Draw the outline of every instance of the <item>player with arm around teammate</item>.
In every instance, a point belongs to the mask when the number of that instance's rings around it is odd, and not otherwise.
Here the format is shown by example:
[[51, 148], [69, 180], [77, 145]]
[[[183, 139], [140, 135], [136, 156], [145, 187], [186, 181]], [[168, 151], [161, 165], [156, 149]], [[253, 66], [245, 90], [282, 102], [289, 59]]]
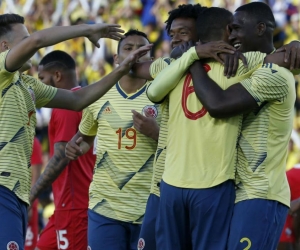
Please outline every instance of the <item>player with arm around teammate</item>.
[[[224, 91], [219, 85], [221, 78], [215, 79], [208, 71], [208, 76], [215, 80], [218, 84], [212, 82], [207, 76], [206, 72], [200, 66], [193, 65], [190, 70], [193, 76], [194, 88], [197, 95], [212, 117], [222, 118], [237, 114], [254, 109], [244, 116], [241, 135], [238, 142], [238, 178], [243, 177], [237, 191], [237, 198], [231, 225], [228, 249], [242, 249], [251, 245], [256, 249], [272, 249], [276, 247], [284, 220], [289, 202], [284, 171], [285, 153], [285, 142], [288, 141], [295, 93], [294, 82], [292, 75], [283, 69], [271, 64], [267, 69], [266, 64], [261, 68], [256, 69], [249, 79], [238, 79], [243, 84], [235, 84]], [[269, 7], [261, 3], [252, 3], [238, 9], [232, 24], [232, 32], [229, 38], [234, 45], [242, 51], [260, 51], [268, 53], [273, 51], [272, 36], [272, 27], [274, 27], [274, 19]], [[260, 147], [253, 151], [248, 146], [259, 146], [253, 142], [255, 136], [258, 128], [265, 129], [265, 136], [270, 131], [274, 136], [279, 134], [281, 139], [274, 146], [272, 140], [273, 136], [261, 137], [264, 141], [260, 141]], [[269, 222], [264, 224], [262, 228], [260, 224], [261, 219], [253, 220], [264, 214], [269, 218]], [[272, 150], [265, 155], [264, 151], [273, 145]], [[245, 167], [245, 165], [258, 163], [258, 166]], [[261, 213], [257, 208], [262, 206], [265, 212]], [[260, 12], [256, 10], [255, 6], [259, 5]], [[261, 108], [255, 108], [255, 105], [262, 105]], [[259, 228], [262, 232], [260, 234], [256, 233]], [[276, 161], [274, 156], [271, 152], [276, 153]], [[281, 191], [274, 191], [279, 187]], [[274, 167], [272, 162], [279, 166]], [[270, 119], [270, 124], [265, 123]], [[258, 126], [257, 122], [264, 126]], [[260, 101], [264, 103], [255, 104]], [[254, 99], [251, 95], [256, 95]], [[273, 151], [273, 147], [278, 149]], [[270, 127], [267, 125], [276, 125]]]
[[19, 73], [30, 67], [30, 57], [40, 48], [52, 45], [59, 42], [81, 36], [85, 36], [98, 46], [97, 40], [102, 37], [112, 38], [117, 40], [121, 38], [120, 30], [118, 25], [101, 24], [60, 27], [55, 27], [29, 34], [24, 24], [24, 18], [14, 14], [5, 14], [0, 16], [0, 82], [1, 96], [0, 109], [1, 115], [0, 122], [1, 126], [0, 141], [0, 186], [1, 190], [0, 205], [1, 216], [11, 223], [0, 223], [0, 248], [15, 247], [23, 248], [25, 238], [27, 219], [27, 207], [29, 203], [30, 177], [30, 158], [36, 121], [35, 114], [35, 109], [43, 106], [76, 110], [80, 110], [99, 98], [121, 77], [128, 72], [131, 62], [135, 60], [150, 48], [142, 48], [136, 53], [141, 53], [130, 58], [121, 65], [110, 74], [97, 83], [73, 92], [68, 90], [58, 89], [45, 85], [33, 78]]
[[[148, 90], [148, 94], [150, 98], [155, 101], [159, 101], [165, 96], [164, 93], [172, 92], [168, 95], [171, 99], [173, 95], [174, 97], [173, 101], [175, 105], [170, 105], [170, 111], [173, 106], [177, 107], [177, 111], [175, 107], [173, 113], [178, 115], [174, 115], [174, 117], [180, 117], [181, 113], [178, 109], [181, 106], [184, 112], [183, 116], [189, 119], [196, 121], [199, 119], [201, 119], [207, 115], [205, 108], [201, 107], [200, 103], [199, 107], [195, 106], [191, 106], [191, 98], [197, 98], [195, 94], [193, 94], [193, 90], [191, 89], [190, 82], [191, 76], [184, 76], [185, 70], [192, 64], [194, 60], [197, 60], [197, 54], [194, 48], [193, 50], [189, 51], [190, 54], [183, 55], [182, 58], [172, 64], [163, 71], [165, 75], [160, 74], [157, 78], [153, 81]], [[250, 66], [247, 70], [245, 67], [240, 67], [237, 75], [235, 79], [223, 80], [222, 79], [224, 68], [218, 66], [217, 68], [212, 64], [208, 63], [208, 66], [205, 67], [208, 72], [209, 76], [216, 80], [221, 88], [226, 88], [234, 84], [238, 80], [249, 77], [253, 71], [259, 64], [263, 62], [265, 55], [258, 55], [252, 54], [252, 59], [250, 56], [249, 65]], [[178, 95], [180, 94], [179, 89], [176, 93], [175, 90], [178, 86], [175, 77], [178, 79], [183, 76], [182, 84], [182, 99]], [[168, 142], [167, 160], [168, 158], [168, 152], [170, 152], [170, 148], [169, 145], [175, 145], [174, 140], [175, 136], [170, 136], [170, 129], [171, 121], [169, 121], [169, 132], [168, 141], [171, 140], [174, 141], [170, 144]], [[222, 34], [226, 34], [226, 20], [223, 20], [223, 22], [218, 22], [218, 24], [213, 27], [215, 29], [208, 29], [211, 30], [216, 30], [216, 26], [219, 24], [225, 23], [225, 27], [223, 27], [223, 32], [219, 33], [219, 39], [223, 39]], [[236, 139], [232, 144], [232, 148], [231, 150], [235, 148], [236, 142], [239, 134], [237, 129], [233, 134]], [[175, 220], [179, 221], [178, 216], [178, 210], [174, 219], [168, 218], [163, 221], [169, 220], [167, 223], [177, 221]], [[239, 117], [239, 120], [227, 120], [230, 125], [236, 124], [233, 122], [237, 122], [237, 126], [241, 121]], [[187, 100], [187, 97], [189, 98], [189, 102], [184, 101], [179, 104], [175, 104], [177, 100]], [[168, 85], [169, 88], [164, 90], [164, 85], [160, 84], [163, 79], [165, 79], [164, 82], [165, 85]], [[165, 210], [168, 214], [163, 214], [162, 218], [166, 218], [168, 215], [170, 210]], [[174, 77], [170, 77], [167, 79], [163, 76], [170, 75], [170, 72], [173, 72], [172, 75]], [[226, 146], [223, 147], [228, 147], [228, 142], [232, 139], [232, 135], [229, 140], [223, 140], [226, 141]], [[214, 149], [210, 150], [212, 153], [215, 149], [216, 151], [215, 144], [216, 143], [212, 143]], [[166, 238], [163, 234], [162, 240], [162, 244], [167, 244], [163, 242]], [[202, 132], [202, 139], [199, 138], [198, 143], [202, 140], [204, 136]], [[225, 17], [226, 12], [222, 14], [224, 15], [219, 15], [221, 17]], [[220, 20], [217, 15], [214, 20]], [[217, 34], [211, 33], [211, 38]], [[206, 147], [204, 151], [210, 146], [206, 143]], [[169, 195], [166, 199], [170, 200], [170, 192]], [[185, 136], [182, 138], [193, 138], [191, 137]], [[186, 97], [184, 94], [185, 89], [187, 95]], [[187, 131], [195, 131], [196, 127], [194, 130], [191, 129]], [[171, 233], [166, 236], [172, 237]], [[216, 129], [214, 132], [214, 136], [216, 136]], [[169, 247], [171, 246], [161, 245], [160, 246]], [[172, 229], [168, 228], [167, 233]], [[174, 167], [174, 164], [170, 164], [170, 166]], [[177, 172], [177, 176], [183, 176], [178, 174], [178, 170]], [[169, 176], [168, 181], [172, 181]], [[176, 227], [173, 224], [171, 227], [172, 228]], [[202, 208], [203, 210], [205, 207], [205, 203]], [[206, 33], [205, 37], [209, 39]], [[172, 194], [175, 196], [175, 190]], [[198, 26], [202, 29], [203, 27], [199, 25]], [[174, 122], [174, 124], [178, 124], [178, 122]], [[178, 223], [181, 225], [180, 227], [182, 227], [182, 223]], [[254, 63], [255, 59], [258, 62]], [[196, 113], [195, 110], [200, 110]], [[176, 126], [175, 128], [171, 126], [176, 131]], [[234, 165], [233, 163], [228, 166]], [[228, 12], [228, 18], [230, 15]], [[179, 204], [177, 208], [181, 206]], [[194, 239], [197, 239], [196, 235]], [[219, 138], [217, 141], [220, 142]], [[174, 152], [172, 155], [175, 156]], [[211, 125], [214, 124], [210, 122]], [[189, 146], [190, 150], [192, 148]], [[180, 181], [178, 179], [178, 184]], [[176, 207], [174, 205], [174, 210]], [[205, 249], [210, 249], [206, 247]], [[188, 142], [191, 143], [191, 140]], [[177, 239], [177, 235], [175, 238]], [[166, 167], [167, 169], [167, 162]], [[170, 204], [170, 202], [167, 203]], [[184, 219], [181, 220], [184, 221]], [[193, 238], [193, 232], [192, 235]], [[225, 242], [226, 245], [226, 239]], [[227, 10], [222, 10], [225, 11]], [[206, 51], [201, 51], [204, 52]], [[195, 103], [196, 105], [196, 100]], [[176, 143], [179, 144], [181, 143]], [[195, 155], [197, 154], [192, 154]], [[183, 165], [185, 164], [180, 164]], [[206, 164], [201, 164], [204, 165]], [[165, 172], [164, 175], [165, 177]], [[163, 194], [163, 189], [162, 192]], [[220, 125], [219, 126], [220, 129]]]

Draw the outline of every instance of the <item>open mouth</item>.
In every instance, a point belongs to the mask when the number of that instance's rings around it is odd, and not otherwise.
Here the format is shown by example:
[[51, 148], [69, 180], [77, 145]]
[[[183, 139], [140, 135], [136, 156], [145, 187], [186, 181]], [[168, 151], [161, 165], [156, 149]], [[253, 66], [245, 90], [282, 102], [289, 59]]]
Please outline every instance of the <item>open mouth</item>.
[[240, 49], [241, 45], [241, 43], [237, 43], [232, 46], [238, 50]]

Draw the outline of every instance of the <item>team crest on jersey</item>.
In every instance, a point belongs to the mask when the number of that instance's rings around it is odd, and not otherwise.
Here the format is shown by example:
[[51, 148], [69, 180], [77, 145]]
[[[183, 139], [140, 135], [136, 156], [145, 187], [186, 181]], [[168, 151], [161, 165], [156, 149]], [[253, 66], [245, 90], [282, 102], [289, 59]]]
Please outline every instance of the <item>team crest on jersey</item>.
[[147, 111], [148, 115], [149, 114], [154, 118], [156, 118], [158, 114], [158, 108], [157, 110], [156, 106], [152, 105], [147, 105], [143, 108], [142, 113], [144, 115], [145, 115], [145, 111]]
[[35, 102], [35, 95], [34, 91], [30, 88], [28, 88], [28, 90], [31, 96], [33, 102]]
[[145, 246], [145, 242], [143, 238], [140, 238], [138, 242], [138, 247], [137, 245], [138, 250], [143, 250]]
[[9, 241], [11, 242], [8, 242], [7, 246], [7, 250], [19, 250], [19, 244], [18, 246], [17, 242], [13, 241]]

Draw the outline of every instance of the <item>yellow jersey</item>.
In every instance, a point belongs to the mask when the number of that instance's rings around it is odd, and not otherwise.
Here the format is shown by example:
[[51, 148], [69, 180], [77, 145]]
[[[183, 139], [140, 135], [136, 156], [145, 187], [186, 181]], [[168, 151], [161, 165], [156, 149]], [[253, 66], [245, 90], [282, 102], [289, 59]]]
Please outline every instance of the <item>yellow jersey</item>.
[[24, 202], [29, 203], [29, 198], [31, 183], [31, 168], [30, 160], [35, 132], [36, 118], [36, 107], [41, 107], [45, 105], [55, 96], [57, 89], [46, 85], [34, 78], [17, 72], [8, 72], [5, 68], [5, 61], [8, 51], [0, 54], [0, 92], [1, 90], [0, 102], [0, 184], [12, 191]]
[[238, 165], [237, 178], [239, 182], [238, 188], [236, 194], [236, 202], [256, 198], [276, 200], [288, 206], [290, 205], [290, 191], [285, 172], [286, 170], [287, 151], [293, 124], [294, 112], [294, 105], [296, 97], [295, 88], [295, 81], [293, 75], [286, 69], [271, 63], [263, 65], [251, 75], [250, 79], [246, 79], [240, 82], [253, 97], [257, 101], [258, 107], [244, 116], [242, 126], [241, 134], [238, 145]]
[[[167, 150], [163, 180], [167, 183], [174, 186], [185, 188], [208, 188], [219, 184], [229, 179], [234, 179], [237, 160], [237, 152], [236, 148], [241, 126], [242, 115], [226, 119], [215, 119], [211, 117], [198, 99], [194, 91], [191, 75], [185, 73], [193, 62], [197, 56], [195, 48], [191, 48], [190, 50], [183, 54], [181, 58], [170, 64], [167, 71], [173, 74], [163, 75], [164, 70], [152, 83], [149, 88], [154, 87], [162, 82], [162, 78], [169, 82], [173, 82], [177, 84], [173, 90], [169, 93], [169, 116], [168, 127]], [[205, 65], [208, 75], [224, 89], [250, 76], [252, 72], [260, 67], [266, 55], [258, 52], [245, 53], [248, 63], [248, 69], [240, 63], [236, 76], [229, 79], [225, 78], [223, 74], [224, 67], [220, 64], [216, 62], [210, 62]]]
[[150, 191], [150, 186], [152, 175], [154, 157], [157, 146], [157, 142], [134, 129], [133, 125], [132, 114], [131, 110], [133, 109], [141, 113], [146, 109], [151, 112], [158, 122], [160, 121], [160, 113], [159, 106], [150, 102], [146, 95], [146, 84], [134, 94], [127, 95], [122, 89], [118, 82], [114, 87], [110, 90], [100, 99], [84, 110], [82, 120], [79, 127], [81, 133], [88, 136], [97, 136], [97, 158], [94, 170], [93, 180], [90, 186], [89, 195], [90, 199], [89, 204], [89, 208], [98, 213], [104, 216], [121, 221], [141, 224], [145, 211], [146, 204]]

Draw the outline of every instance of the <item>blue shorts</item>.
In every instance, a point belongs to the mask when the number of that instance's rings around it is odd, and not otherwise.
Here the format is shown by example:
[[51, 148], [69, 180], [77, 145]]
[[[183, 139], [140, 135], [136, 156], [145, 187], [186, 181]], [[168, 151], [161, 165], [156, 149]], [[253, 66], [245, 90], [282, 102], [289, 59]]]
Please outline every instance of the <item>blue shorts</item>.
[[88, 243], [89, 247], [93, 250], [103, 249], [108, 250], [137, 250], [138, 239], [140, 231], [141, 225], [116, 220], [105, 217], [89, 209], [88, 212]]
[[233, 210], [235, 197], [235, 190], [233, 181], [230, 180], [213, 187], [202, 189], [194, 189], [180, 188], [169, 185], [162, 181], [160, 187], [161, 191], [159, 211], [157, 220], [156, 231], [156, 235], [157, 249], [188, 250], [188, 249], [203, 250], [221, 250], [226, 249], [229, 231], [229, 228]]
[[260, 199], [251, 199], [238, 202], [235, 206], [231, 223], [228, 244], [228, 249], [233, 250], [255, 249], [256, 250], [276, 250], [288, 212], [288, 207], [276, 201]]
[[5, 187], [0, 184], [0, 216], [1, 220], [0, 227], [0, 249], [15, 249], [22, 250], [24, 249], [25, 241], [27, 226], [28, 214], [27, 209], [28, 205], [17, 197], [14, 193]]
[[156, 245], [155, 230], [156, 220], [158, 212], [160, 199], [157, 195], [153, 194], [150, 194], [147, 203], [145, 214], [143, 221], [139, 238], [138, 246], [138, 250], [156, 250]]

